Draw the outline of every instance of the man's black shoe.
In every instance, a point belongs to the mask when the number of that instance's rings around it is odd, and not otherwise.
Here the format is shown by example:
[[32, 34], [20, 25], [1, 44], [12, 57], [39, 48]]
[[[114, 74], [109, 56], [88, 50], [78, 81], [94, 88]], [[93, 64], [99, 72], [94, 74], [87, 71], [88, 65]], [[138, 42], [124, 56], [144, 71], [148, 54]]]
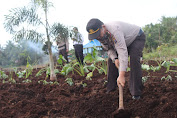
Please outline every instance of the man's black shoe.
[[139, 100], [141, 97], [139, 95], [135, 96], [137, 95], [131, 97], [133, 98], [131, 99], [135, 100]]

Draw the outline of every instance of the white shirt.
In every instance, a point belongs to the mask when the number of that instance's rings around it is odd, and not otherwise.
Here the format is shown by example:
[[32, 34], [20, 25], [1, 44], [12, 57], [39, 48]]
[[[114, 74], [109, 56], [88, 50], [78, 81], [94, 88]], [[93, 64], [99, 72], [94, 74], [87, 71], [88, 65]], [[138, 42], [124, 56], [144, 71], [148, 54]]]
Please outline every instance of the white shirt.
[[72, 39], [76, 39], [78, 41], [73, 40], [73, 45], [78, 44], [83, 44], [84, 40], [83, 36], [78, 32], [77, 34], [72, 37]]

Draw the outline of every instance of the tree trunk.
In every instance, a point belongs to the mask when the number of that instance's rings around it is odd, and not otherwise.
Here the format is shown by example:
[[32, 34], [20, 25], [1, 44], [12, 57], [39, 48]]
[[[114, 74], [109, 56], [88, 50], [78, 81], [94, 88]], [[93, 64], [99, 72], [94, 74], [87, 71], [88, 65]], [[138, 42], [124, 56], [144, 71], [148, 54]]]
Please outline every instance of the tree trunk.
[[[48, 45], [49, 55], [50, 69], [50, 79], [51, 81], [56, 80], [56, 74], [54, 72], [54, 63], [52, 51], [50, 43], [50, 39], [48, 39]], [[48, 36], [47, 36], [48, 38], [50, 37]]]
[[48, 43], [49, 59], [50, 65], [50, 80], [52, 81], [56, 80], [56, 74], [54, 72], [54, 62], [52, 52], [50, 41], [50, 39], [48, 31], [49, 26], [47, 18], [47, 8], [48, 8], [47, 4], [47, 0], [46, 1], [46, 7], [45, 12], [46, 26], [46, 31]]

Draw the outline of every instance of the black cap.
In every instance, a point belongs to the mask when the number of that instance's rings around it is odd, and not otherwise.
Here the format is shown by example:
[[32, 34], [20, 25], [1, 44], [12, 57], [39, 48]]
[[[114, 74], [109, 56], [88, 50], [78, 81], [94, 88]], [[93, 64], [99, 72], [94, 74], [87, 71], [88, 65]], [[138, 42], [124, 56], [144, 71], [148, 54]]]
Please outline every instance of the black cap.
[[103, 24], [103, 22], [98, 19], [94, 18], [90, 20], [87, 24], [86, 29], [89, 34], [88, 35], [89, 40], [96, 39], [100, 34], [100, 30]]

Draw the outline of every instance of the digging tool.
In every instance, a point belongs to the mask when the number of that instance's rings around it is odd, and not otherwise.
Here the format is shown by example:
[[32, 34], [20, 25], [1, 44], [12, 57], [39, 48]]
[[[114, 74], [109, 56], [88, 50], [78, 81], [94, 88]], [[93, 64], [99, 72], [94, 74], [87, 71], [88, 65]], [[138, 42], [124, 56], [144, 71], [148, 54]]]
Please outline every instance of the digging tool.
[[124, 113], [123, 99], [123, 88], [121, 84], [118, 84], [119, 90], [119, 105], [117, 110], [112, 113], [113, 118], [114, 116], [118, 116], [122, 114], [123, 111]]
[[118, 110], [119, 110], [123, 109], [122, 110], [124, 109], [123, 102], [123, 88], [121, 84], [118, 84], [119, 90], [119, 106]]

